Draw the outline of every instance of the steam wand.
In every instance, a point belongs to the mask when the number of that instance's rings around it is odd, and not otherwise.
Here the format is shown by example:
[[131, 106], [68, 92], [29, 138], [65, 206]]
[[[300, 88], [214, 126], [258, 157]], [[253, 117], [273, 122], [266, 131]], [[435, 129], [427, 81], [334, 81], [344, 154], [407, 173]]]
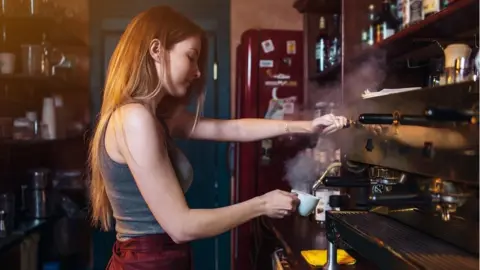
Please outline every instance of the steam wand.
[[341, 167], [342, 163], [340, 162], [335, 162], [331, 164], [330, 164], [324, 172], [320, 177], [314, 184], [312, 187], [312, 193], [314, 194], [315, 192], [322, 183], [323, 185], [323, 181], [325, 178], [330, 172], [330, 171], [334, 169], [334, 168]]

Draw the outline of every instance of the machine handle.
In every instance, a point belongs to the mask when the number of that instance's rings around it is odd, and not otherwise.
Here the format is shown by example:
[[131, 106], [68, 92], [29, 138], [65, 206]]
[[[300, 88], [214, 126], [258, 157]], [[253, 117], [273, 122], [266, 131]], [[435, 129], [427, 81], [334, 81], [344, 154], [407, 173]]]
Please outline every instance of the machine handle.
[[430, 198], [413, 193], [414, 194], [376, 194], [369, 197], [369, 204], [374, 205], [380, 205], [384, 206], [389, 205], [410, 205], [429, 204], [432, 202]]
[[364, 124], [388, 125], [397, 124], [406, 125], [425, 126], [433, 123], [424, 116], [414, 115], [410, 115], [378, 114], [373, 114], [367, 113], [365, 114], [361, 114], [358, 119], [358, 122]]
[[478, 123], [478, 115], [474, 111], [468, 110], [460, 110], [445, 108], [441, 108], [427, 107], [425, 110], [425, 114], [426, 118], [433, 121], [448, 122], [465, 122], [469, 123], [474, 124]]
[[362, 178], [348, 177], [328, 176], [324, 178], [323, 183], [325, 186], [330, 187], [367, 187], [371, 185], [370, 181]]
[[391, 114], [361, 114], [358, 118], [358, 122], [362, 123], [363, 124], [383, 124], [388, 125], [393, 123], [394, 119], [393, 115]]

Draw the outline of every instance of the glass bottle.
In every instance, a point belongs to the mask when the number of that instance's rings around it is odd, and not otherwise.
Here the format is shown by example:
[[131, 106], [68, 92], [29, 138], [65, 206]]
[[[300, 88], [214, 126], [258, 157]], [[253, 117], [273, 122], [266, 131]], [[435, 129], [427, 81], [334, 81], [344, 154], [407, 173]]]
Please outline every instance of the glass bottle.
[[374, 45], [375, 41], [375, 31], [376, 17], [377, 17], [375, 13], [375, 7], [372, 3], [372, 5], [369, 5], [368, 11], [369, 9], [368, 16], [369, 21], [368, 34], [368, 39], [367, 44], [371, 46], [372, 45]]
[[379, 14], [377, 23], [376, 28], [377, 29], [376, 34], [376, 43], [386, 39], [394, 34], [397, 30], [398, 26], [398, 22], [396, 16], [392, 12], [392, 6], [389, 0], [384, 0], [382, 4], [382, 9]]
[[319, 32], [317, 36], [316, 47], [316, 60], [317, 72], [321, 72], [325, 70], [329, 65], [327, 59], [328, 54], [329, 40], [326, 25], [326, 21], [324, 16], [321, 16], [319, 20]]
[[334, 14], [332, 19], [332, 23], [330, 39], [330, 44], [328, 52], [328, 61], [330, 66], [332, 66], [340, 62], [341, 56], [341, 31], [340, 26], [339, 15], [338, 14]]
[[438, 12], [441, 10], [441, 1], [443, 0], [423, 0], [423, 10], [425, 18]]

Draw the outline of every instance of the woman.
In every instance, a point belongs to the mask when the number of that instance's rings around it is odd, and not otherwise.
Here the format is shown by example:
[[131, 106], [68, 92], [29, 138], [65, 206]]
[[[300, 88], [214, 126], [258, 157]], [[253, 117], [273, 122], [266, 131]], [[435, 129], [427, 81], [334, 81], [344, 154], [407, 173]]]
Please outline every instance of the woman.
[[[316, 126], [328, 126], [322, 131], [328, 133], [339, 129], [347, 120], [342, 117], [327, 116], [313, 121], [286, 122], [255, 119], [233, 120], [218, 120], [198, 118], [202, 102], [204, 82], [199, 69], [205, 67], [206, 55], [206, 36], [202, 29], [182, 15], [167, 7], [154, 7], [135, 17], [125, 30], [111, 58], [107, 74], [102, 105], [96, 130], [90, 148], [92, 216], [94, 223], [108, 230], [114, 217], [117, 237], [108, 269], [190, 269], [189, 241], [218, 235], [263, 214], [273, 218], [281, 218], [295, 210], [298, 199], [292, 193], [276, 190], [238, 204], [216, 209], [189, 209], [184, 194], [192, 181], [192, 169], [187, 159], [175, 146], [170, 136], [184, 137], [222, 141], [251, 141], [285, 134], [291, 132], [312, 132]], [[197, 115], [191, 115], [184, 110], [189, 101], [197, 98]]]

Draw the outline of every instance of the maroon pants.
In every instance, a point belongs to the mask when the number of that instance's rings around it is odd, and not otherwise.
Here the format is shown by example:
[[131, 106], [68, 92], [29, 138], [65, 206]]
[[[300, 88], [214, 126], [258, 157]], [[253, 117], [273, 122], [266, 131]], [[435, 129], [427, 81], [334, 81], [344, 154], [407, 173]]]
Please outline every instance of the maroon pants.
[[132, 238], [125, 241], [116, 241], [113, 248], [113, 253], [106, 270], [192, 270], [191, 250], [189, 244], [177, 244], [166, 234], [156, 234]]

